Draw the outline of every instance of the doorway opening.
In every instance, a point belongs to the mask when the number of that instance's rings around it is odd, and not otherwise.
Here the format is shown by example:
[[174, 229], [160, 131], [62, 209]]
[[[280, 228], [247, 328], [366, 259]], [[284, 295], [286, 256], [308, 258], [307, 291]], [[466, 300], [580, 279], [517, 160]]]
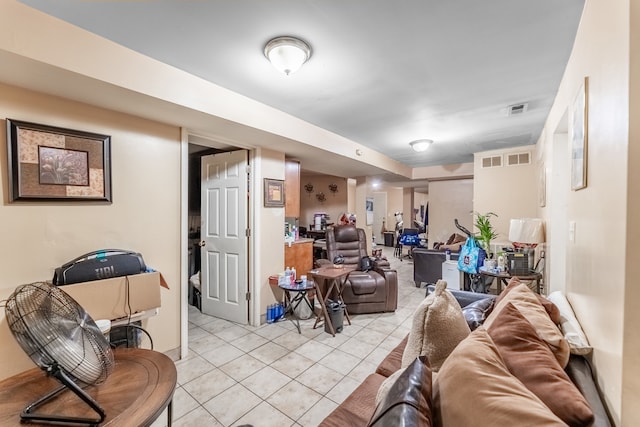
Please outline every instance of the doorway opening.
[[[214, 300], [219, 297], [225, 302], [232, 301], [243, 307], [243, 318], [232, 320], [241, 323], [250, 323], [251, 319], [250, 301], [246, 301], [246, 295], [252, 292], [253, 282], [249, 274], [249, 245], [251, 237], [247, 237], [246, 229], [250, 228], [248, 207], [252, 192], [247, 189], [252, 188], [249, 172], [249, 165], [253, 160], [248, 149], [223, 143], [183, 131], [182, 166], [182, 238], [182, 257], [181, 282], [182, 286], [181, 321], [181, 339], [182, 357], [186, 357], [188, 349], [188, 317], [190, 309], [202, 309], [204, 299]], [[217, 160], [223, 158], [222, 164], [236, 153], [240, 153], [244, 161], [240, 161], [242, 175], [237, 181], [233, 189], [226, 180], [226, 187], [217, 189], [203, 188], [203, 159]], [[231, 222], [223, 223], [220, 215], [207, 219], [207, 215], [203, 215], [203, 199], [208, 208], [217, 204], [203, 197], [203, 192], [209, 196], [216, 192], [224, 196], [223, 205], [226, 209], [230, 194], [235, 194], [238, 201], [243, 202], [244, 208], [242, 215], [243, 221], [238, 221], [238, 215], [226, 215]], [[222, 269], [228, 268], [236, 279], [237, 292], [228, 299], [229, 290], [220, 288], [210, 289], [206, 280], [202, 280], [202, 274], [197, 274], [204, 268], [209, 272], [216, 271], [212, 266], [216, 256], [220, 259], [223, 264], [214, 268]], [[213, 223], [220, 225], [220, 236], [228, 243], [228, 236], [235, 237], [243, 247], [239, 252], [227, 253], [232, 251], [213, 243], [211, 233], [203, 238], [202, 231], [211, 229]], [[214, 279], [214, 285], [226, 286], [232, 282], [225, 271], [225, 280]], [[209, 165], [204, 174], [210, 174], [217, 166], [221, 171], [224, 166]], [[224, 318], [228, 313], [215, 314], [207, 313], [216, 317]], [[199, 290], [194, 287], [196, 277], [199, 281]], [[221, 174], [228, 178], [229, 174]]]

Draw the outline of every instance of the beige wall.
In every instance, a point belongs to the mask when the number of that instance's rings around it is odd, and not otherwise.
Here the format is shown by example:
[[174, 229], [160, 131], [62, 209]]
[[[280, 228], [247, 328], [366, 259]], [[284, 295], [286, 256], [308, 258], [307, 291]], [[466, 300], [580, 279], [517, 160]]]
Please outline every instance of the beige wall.
[[377, 191], [383, 191], [387, 193], [387, 212], [385, 218], [385, 225], [388, 231], [394, 231], [396, 222], [394, 214], [396, 212], [402, 212], [403, 196], [403, 189], [400, 187], [394, 187], [386, 184], [382, 184]]
[[[162, 306], [159, 315], [149, 320], [146, 325], [158, 350], [165, 351], [177, 348], [180, 342], [179, 319], [180, 297], [179, 263], [180, 231], [180, 130], [174, 127], [0, 84], [0, 108], [4, 117], [50, 125], [111, 135], [112, 177], [113, 203], [83, 203], [33, 202], [9, 203], [6, 150], [0, 150], [0, 167], [2, 203], [0, 207], [0, 233], [2, 240], [0, 247], [0, 298], [4, 298], [18, 285], [35, 281], [51, 280], [54, 268], [84, 253], [101, 248], [119, 248], [135, 250], [143, 254], [146, 264], [161, 271], [172, 289], [161, 289]], [[0, 313], [0, 379], [33, 366], [10, 335], [2, 311]], [[6, 147], [6, 133], [0, 133], [0, 146]], [[3, 119], [0, 123], [4, 129], [5, 123]]]
[[[575, 241], [566, 240], [566, 293], [594, 349], [593, 359], [598, 381], [616, 423], [625, 426], [640, 426], [640, 407], [636, 404], [640, 398], [638, 349], [640, 345], [640, 336], [638, 332], [638, 260], [634, 245], [638, 235], [637, 213], [640, 200], [637, 175], [629, 165], [637, 163], [639, 157], [637, 144], [630, 144], [630, 135], [637, 136], [637, 123], [630, 125], [629, 112], [636, 112], [640, 95], [637, 90], [638, 76], [637, 34], [640, 23], [636, 2], [630, 15], [630, 1], [587, 0], [573, 50], [555, 101], [548, 118], [539, 146], [549, 177], [555, 177], [554, 168], [567, 165], [560, 158], [554, 159], [553, 140], [556, 129], [562, 129], [567, 119], [566, 113], [572, 103], [585, 76], [589, 76], [588, 175], [586, 189], [568, 192], [566, 220], [575, 222]], [[565, 191], [566, 184], [549, 182], [548, 192]], [[616, 242], [614, 250], [609, 250], [608, 242]], [[636, 43], [630, 46], [630, 35], [634, 35]], [[635, 72], [630, 82], [630, 65]], [[544, 214], [549, 215], [548, 209], [543, 209]], [[554, 184], [564, 184], [564, 189]]]
[[402, 208], [404, 227], [407, 228], [413, 228], [413, 219], [414, 196], [414, 192], [412, 187], [406, 187], [402, 189], [403, 199]]
[[356, 212], [355, 204], [356, 194], [356, 180], [352, 178], [348, 178], [346, 182], [347, 182], [347, 212]]
[[460, 180], [436, 181], [429, 183], [429, 222], [428, 235], [429, 247], [432, 247], [434, 242], [446, 242], [449, 236], [454, 233], [458, 233], [463, 234], [455, 227], [454, 220], [457, 218], [461, 225], [472, 231], [473, 191], [475, 182], [471, 179], [462, 179]]
[[640, 324], [640, 311], [637, 304], [640, 299], [640, 286], [636, 283], [640, 273], [640, 265], [635, 245], [640, 235], [640, 182], [640, 143], [640, 119], [640, 54], [640, 4], [636, 2], [630, 2], [631, 11], [630, 16], [631, 27], [629, 52], [630, 57], [629, 117], [635, 118], [629, 121], [629, 137], [627, 167], [627, 183], [626, 246], [625, 277], [626, 281], [623, 310], [625, 314], [623, 339], [624, 347], [622, 362], [623, 375], [622, 388], [622, 409], [624, 425], [640, 425], [640, 411], [637, 406], [640, 396], [640, 340], [637, 329]]
[[[493, 211], [498, 217], [492, 217], [491, 221], [499, 234], [495, 241], [511, 244], [508, 239], [509, 226], [511, 218], [532, 218], [538, 216], [538, 189], [537, 168], [533, 159], [535, 146], [527, 146], [504, 150], [496, 150], [476, 153], [474, 157], [473, 211], [483, 214]], [[532, 160], [530, 164], [506, 166], [506, 158], [507, 154], [528, 152]], [[503, 167], [481, 168], [481, 159], [488, 156], [503, 156]]]
[[[299, 226], [307, 227], [314, 222], [314, 214], [317, 212], [326, 212], [330, 217], [329, 222], [337, 223], [340, 217], [343, 213], [347, 213], [347, 202], [348, 192], [346, 179], [329, 175], [307, 174], [302, 174], [301, 179], [300, 202], [300, 211]], [[332, 193], [329, 189], [329, 184], [338, 184], [338, 192]], [[313, 184], [313, 193], [308, 193], [304, 188], [307, 183]], [[325, 194], [325, 201], [321, 202], [317, 199], [316, 195], [321, 192]]]
[[266, 149], [257, 149], [255, 159], [255, 174], [254, 181], [257, 187], [253, 193], [260, 197], [255, 198], [256, 210], [255, 226], [253, 232], [255, 237], [254, 242], [256, 249], [250, 268], [255, 269], [255, 280], [257, 284], [253, 301], [259, 303], [258, 307], [254, 307], [260, 314], [260, 319], [256, 318], [252, 319], [252, 324], [257, 325], [265, 320], [266, 306], [282, 299], [282, 292], [268, 283], [268, 277], [284, 271], [284, 207], [264, 207], [264, 194], [262, 190], [263, 178], [284, 179], [285, 171], [285, 158], [284, 153]]

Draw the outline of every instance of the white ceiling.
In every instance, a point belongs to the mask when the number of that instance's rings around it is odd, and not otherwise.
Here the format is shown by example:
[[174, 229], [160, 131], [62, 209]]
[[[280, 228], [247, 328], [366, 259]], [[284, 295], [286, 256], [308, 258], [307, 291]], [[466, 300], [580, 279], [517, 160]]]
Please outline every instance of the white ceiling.
[[[442, 165], [472, 161], [474, 152], [533, 144], [538, 140], [571, 51], [585, 0], [348, 0], [257, 0], [145, 1], [21, 0], [26, 4], [139, 52], [288, 113], [357, 142], [411, 167]], [[261, 53], [267, 41], [279, 35], [294, 35], [311, 44], [313, 55], [300, 71], [288, 77], [278, 73]], [[425, 137], [436, 141], [425, 153], [413, 153], [408, 142]], [[507, 115], [507, 106], [527, 102], [528, 112], [515, 116]]]

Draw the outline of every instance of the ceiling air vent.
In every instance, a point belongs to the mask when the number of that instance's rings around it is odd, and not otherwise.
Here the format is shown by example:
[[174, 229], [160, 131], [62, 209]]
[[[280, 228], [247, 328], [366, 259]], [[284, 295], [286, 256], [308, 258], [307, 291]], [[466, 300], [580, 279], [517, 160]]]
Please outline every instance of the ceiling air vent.
[[482, 160], [482, 168], [499, 167], [503, 166], [502, 165], [502, 156], [492, 156], [488, 157], [483, 157]]
[[521, 153], [507, 154], [507, 165], [510, 166], [528, 164], [530, 164], [530, 153], [529, 152], [525, 152]]
[[511, 116], [518, 115], [522, 114], [526, 112], [528, 108], [528, 104], [526, 103], [521, 103], [519, 104], [515, 104], [508, 106], [508, 115]]

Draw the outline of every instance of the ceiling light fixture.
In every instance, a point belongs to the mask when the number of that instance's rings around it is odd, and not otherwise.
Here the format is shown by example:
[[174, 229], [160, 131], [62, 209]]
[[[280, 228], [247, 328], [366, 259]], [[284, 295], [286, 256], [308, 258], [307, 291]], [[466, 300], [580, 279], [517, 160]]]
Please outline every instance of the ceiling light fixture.
[[274, 66], [278, 70], [288, 75], [297, 71], [311, 56], [311, 48], [307, 43], [297, 38], [288, 36], [277, 37], [271, 40], [265, 45], [264, 54]]
[[410, 145], [414, 151], [418, 152], [422, 152], [428, 149], [429, 147], [433, 142], [433, 140], [425, 139], [419, 139], [421, 140], [417, 140], [410, 142]]

